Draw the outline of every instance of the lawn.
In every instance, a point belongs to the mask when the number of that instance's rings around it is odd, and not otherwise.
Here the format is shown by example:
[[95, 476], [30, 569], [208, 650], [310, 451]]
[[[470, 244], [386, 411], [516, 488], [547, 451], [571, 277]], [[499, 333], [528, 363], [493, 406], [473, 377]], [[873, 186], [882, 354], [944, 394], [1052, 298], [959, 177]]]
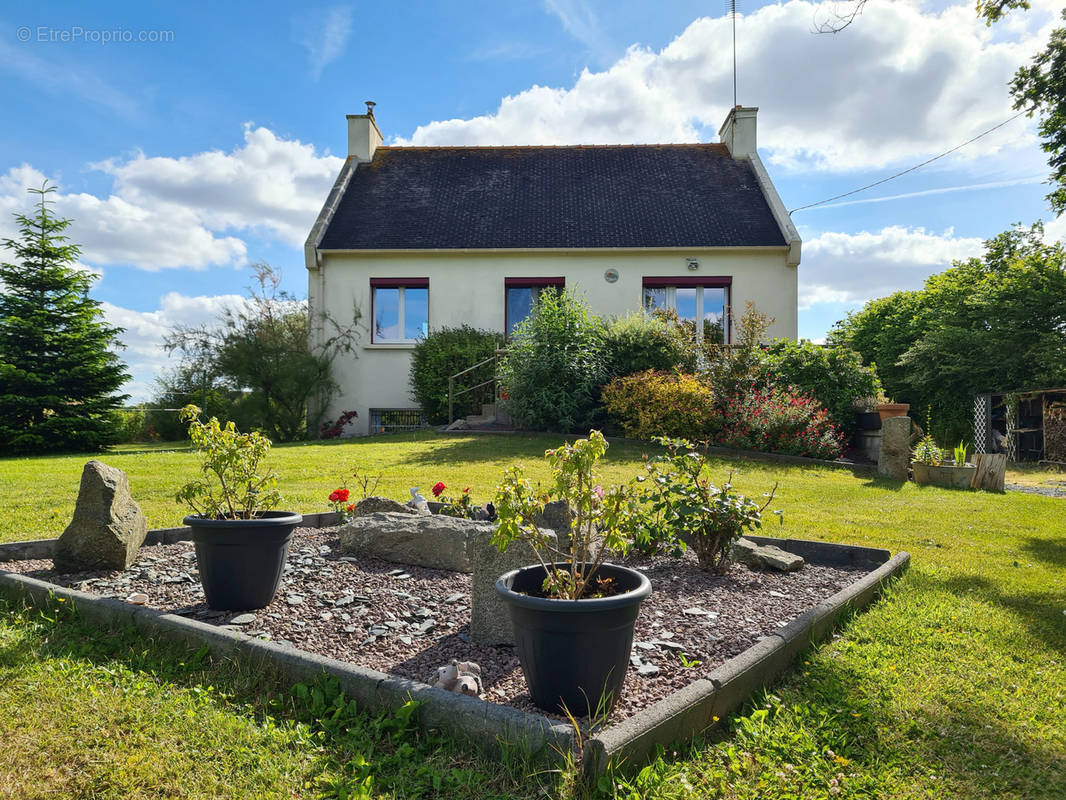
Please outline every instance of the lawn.
[[[1066, 500], [1029, 495], [956, 492], [893, 482], [839, 468], [789, 465], [736, 458], [714, 464], [744, 491], [758, 494], [780, 483], [774, 506], [785, 511], [768, 533], [910, 550], [913, 567], [883, 601], [850, 622], [835, 640], [802, 658], [795, 673], [730, 721], [711, 738], [663, 755], [648, 768], [602, 781], [599, 791], [625, 798], [931, 797], [1060, 798], [1066, 795], [1066, 529]], [[531, 780], [519, 760], [491, 763], [466, 756], [447, 743], [415, 735], [398, 720], [374, 720], [346, 708], [333, 719], [313, 698], [265, 690], [262, 679], [131, 635], [93, 632], [60, 612], [46, 616], [6, 608], [0, 617], [0, 797], [249, 797], [270, 796], [509, 797], [566, 796], [572, 793], [565, 776], [542, 774]], [[414, 434], [340, 443], [279, 447], [271, 454], [289, 505], [301, 511], [326, 510], [325, 495], [353, 470], [384, 475], [378, 492], [402, 498], [410, 485], [428, 486], [439, 480], [485, 499], [505, 466], [525, 461], [534, 477], [545, 477], [540, 455], [556, 437], [448, 437]], [[0, 460], [0, 500], [8, 511], [2, 540], [57, 535], [69, 519], [83, 457]], [[193, 466], [192, 454], [163, 448], [110, 454], [102, 459], [125, 470], [152, 527], [175, 524], [183, 513], [169, 498]], [[612, 446], [605, 471], [610, 479], [628, 476], [639, 466], [639, 446]], [[354, 788], [371, 776], [372, 784], [362, 796]]]

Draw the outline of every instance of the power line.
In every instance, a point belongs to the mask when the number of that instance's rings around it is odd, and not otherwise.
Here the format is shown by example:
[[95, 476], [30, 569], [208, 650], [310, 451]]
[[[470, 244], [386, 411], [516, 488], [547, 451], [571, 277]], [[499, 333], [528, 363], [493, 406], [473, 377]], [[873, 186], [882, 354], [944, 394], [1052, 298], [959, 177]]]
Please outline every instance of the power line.
[[1021, 111], [1006, 120], [990, 128], [968, 140], [952, 148], [907, 169], [862, 187], [813, 203], [799, 207], [788, 212], [790, 216], [798, 211], [818, 206], [846, 197], [850, 196], [885, 183], [914, 171], [950, 154], [976, 141], [1015, 120], [1029, 111]]

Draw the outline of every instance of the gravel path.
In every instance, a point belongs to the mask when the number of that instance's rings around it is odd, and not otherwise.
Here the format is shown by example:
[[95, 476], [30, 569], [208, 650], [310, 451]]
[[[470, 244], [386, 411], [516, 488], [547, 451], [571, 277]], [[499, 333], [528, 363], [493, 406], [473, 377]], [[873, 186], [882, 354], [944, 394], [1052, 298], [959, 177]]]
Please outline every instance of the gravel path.
[[[476, 661], [482, 668], [486, 700], [534, 710], [513, 648], [480, 646], [469, 640], [470, 575], [341, 554], [335, 528], [297, 529], [278, 596], [267, 609], [237, 614], [206, 609], [191, 542], [142, 548], [137, 563], [126, 572], [53, 573], [51, 560], [0, 562], [0, 569], [27, 574], [51, 582], [172, 612], [388, 673], [426, 682], [451, 658]], [[693, 555], [682, 558], [629, 558], [625, 563], [646, 572], [654, 587], [651, 597], [643, 604], [624, 693], [610, 718], [618, 722], [687, 684], [857, 579], [866, 571], [809, 565], [796, 573], [755, 572], [736, 565], [727, 576], [711, 576], [697, 569]]]
[[1066, 481], [1059, 481], [1054, 485], [1040, 486], [1008, 483], [1004, 484], [1007, 491], [1014, 491], [1039, 495], [1043, 496], [1063, 498], [1066, 497]]

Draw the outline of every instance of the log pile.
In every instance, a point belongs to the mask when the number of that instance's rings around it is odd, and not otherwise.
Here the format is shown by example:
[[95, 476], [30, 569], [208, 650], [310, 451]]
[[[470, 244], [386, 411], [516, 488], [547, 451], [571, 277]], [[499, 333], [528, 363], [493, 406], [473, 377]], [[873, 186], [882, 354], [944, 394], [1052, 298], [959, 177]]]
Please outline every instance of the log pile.
[[1049, 461], [1066, 462], [1066, 402], [1060, 401], [1049, 402], [1045, 399], [1043, 414], [1044, 458]]

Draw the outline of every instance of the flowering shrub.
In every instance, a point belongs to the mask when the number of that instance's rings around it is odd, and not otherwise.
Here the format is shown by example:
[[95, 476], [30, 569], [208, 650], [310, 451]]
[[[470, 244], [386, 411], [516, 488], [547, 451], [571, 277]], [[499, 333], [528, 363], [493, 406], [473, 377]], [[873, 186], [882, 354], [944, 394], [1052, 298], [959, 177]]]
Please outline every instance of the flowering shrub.
[[333, 422], [324, 422], [320, 430], [320, 438], [327, 439], [340, 437], [346, 425], [359, 416], [355, 410], [350, 410], [343, 413]]
[[435, 498], [439, 498], [442, 493], [447, 487], [443, 482], [437, 482], [432, 488], [432, 493]]
[[721, 419], [715, 409], [714, 394], [710, 386], [694, 375], [647, 370], [627, 376], [613, 379], [603, 388], [602, 399], [611, 420], [620, 426], [626, 436], [645, 439], [658, 435], [676, 436], [681, 435], [696, 438], [714, 438], [721, 428]]
[[791, 388], [772, 387], [767, 389], [738, 390], [725, 398], [723, 405], [723, 429], [714, 442], [728, 447], [828, 459], [837, 459], [843, 450], [844, 434], [831, 420], [827, 411], [814, 399]]

